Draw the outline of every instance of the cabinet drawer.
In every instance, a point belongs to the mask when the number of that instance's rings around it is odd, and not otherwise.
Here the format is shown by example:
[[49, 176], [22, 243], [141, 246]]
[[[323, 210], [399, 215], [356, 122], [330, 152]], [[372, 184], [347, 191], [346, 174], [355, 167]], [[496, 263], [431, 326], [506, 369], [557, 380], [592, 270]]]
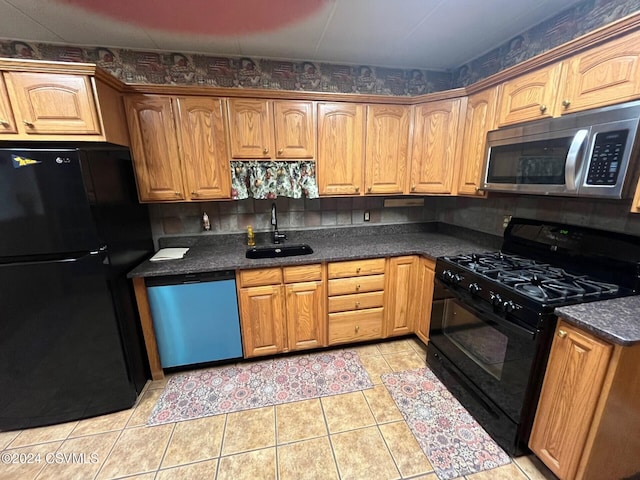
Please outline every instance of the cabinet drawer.
[[313, 265], [309, 265], [286, 267], [283, 268], [284, 279], [284, 283], [294, 283], [321, 280], [322, 276], [322, 268], [321, 264], [315, 264]]
[[329, 314], [329, 345], [343, 343], [381, 338], [382, 334], [383, 316], [383, 308], [375, 308], [353, 312], [345, 312]]
[[328, 263], [328, 278], [340, 278], [379, 274], [383, 274], [385, 270], [385, 258], [380, 259], [359, 260], [342, 262]]
[[282, 273], [280, 268], [265, 268], [263, 269], [243, 270], [239, 272], [239, 281], [241, 287], [247, 287], [269, 285], [279, 284], [282, 283]]
[[372, 276], [339, 279], [329, 280], [328, 292], [329, 296], [370, 292], [384, 289], [384, 275], [370, 275]]
[[349, 310], [359, 310], [384, 306], [383, 305], [383, 291], [376, 291], [367, 293], [337, 296], [333, 297], [329, 297], [329, 313], [348, 311]]

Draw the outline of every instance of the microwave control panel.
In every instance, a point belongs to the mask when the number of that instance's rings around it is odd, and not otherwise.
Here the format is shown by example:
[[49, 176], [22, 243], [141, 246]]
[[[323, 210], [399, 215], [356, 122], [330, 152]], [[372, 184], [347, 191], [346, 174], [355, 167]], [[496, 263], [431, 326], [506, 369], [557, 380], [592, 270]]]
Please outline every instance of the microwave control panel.
[[629, 130], [621, 130], [606, 132], [600, 132], [596, 136], [586, 178], [586, 184], [596, 186], [608, 186], [617, 184], [621, 163]]

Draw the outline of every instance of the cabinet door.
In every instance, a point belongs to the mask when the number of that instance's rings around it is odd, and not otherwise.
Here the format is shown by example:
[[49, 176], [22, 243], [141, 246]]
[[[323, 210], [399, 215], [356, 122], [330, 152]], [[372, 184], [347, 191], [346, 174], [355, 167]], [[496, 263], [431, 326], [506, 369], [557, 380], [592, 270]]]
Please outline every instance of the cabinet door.
[[433, 261], [421, 257], [418, 268], [418, 278], [417, 282], [419, 292], [416, 298], [421, 298], [420, 305], [417, 317], [417, 323], [415, 326], [415, 333], [426, 345], [429, 340], [429, 332], [433, 298], [435, 274], [434, 269], [435, 265]]
[[638, 182], [635, 194], [632, 205], [631, 210], [632, 213], [640, 213], [640, 180], [638, 180]]
[[560, 321], [556, 330], [530, 440], [528, 445], [548, 467], [559, 477], [565, 479], [574, 477], [592, 421], [612, 351], [612, 346], [578, 329]]
[[325, 298], [323, 283], [319, 281], [298, 283], [286, 285], [286, 306], [288, 345], [289, 350], [299, 350], [326, 346], [326, 331]]
[[563, 64], [558, 62], [557, 64], [537, 70], [508, 81], [502, 84], [502, 90], [498, 118], [498, 126], [501, 126], [539, 119], [553, 116], [556, 100], [561, 80]]
[[229, 198], [231, 186], [229, 158], [227, 157], [222, 100], [213, 98], [201, 97], [181, 97], [176, 100], [178, 115], [178, 124], [180, 135], [184, 173], [186, 181], [186, 191], [192, 200], [203, 200], [225, 198]]
[[4, 79], [0, 73], [0, 134], [11, 133], [16, 134], [17, 130], [7, 91]]
[[635, 33], [593, 49], [571, 58], [568, 63], [568, 68], [564, 91], [561, 103], [561, 110], [562, 114], [628, 101], [640, 97], [640, 35]]
[[355, 104], [344, 104], [322, 103], [318, 105], [318, 148], [317, 171], [320, 195], [351, 195], [360, 193], [363, 180], [362, 175], [364, 160], [365, 118], [364, 106]]
[[185, 200], [176, 134], [172, 112], [171, 96], [157, 96], [135, 95], [125, 97], [126, 112], [130, 135], [132, 152], [138, 187], [139, 196], [141, 201], [152, 201]]
[[283, 308], [283, 287], [278, 285], [243, 288], [239, 290], [240, 296], [239, 301], [240, 317], [242, 329], [242, 336], [245, 358], [278, 353], [284, 351], [284, 327], [285, 321]]
[[385, 336], [405, 335], [413, 332], [417, 304], [416, 297], [416, 275], [417, 257], [413, 256], [398, 257], [390, 258], [388, 262], [387, 283], [385, 290], [386, 296], [385, 309]]
[[25, 72], [9, 72], [5, 74], [6, 83], [10, 84], [9, 91], [14, 109], [14, 113], [22, 131], [27, 134], [99, 134], [101, 130], [91, 83], [89, 77], [82, 75], [52, 74]]
[[276, 158], [289, 159], [315, 158], [315, 143], [314, 104], [310, 101], [274, 101], [273, 105], [274, 109], [275, 142], [276, 154]]
[[240, 99], [229, 99], [229, 122], [231, 154], [233, 158], [271, 158], [273, 153], [272, 142], [272, 134], [270, 126], [270, 103], [266, 100]]
[[460, 127], [460, 121], [461, 99], [434, 102], [420, 105], [415, 108], [414, 121], [414, 134], [411, 169], [410, 193], [425, 193], [446, 194], [452, 192], [453, 181], [459, 155], [459, 148], [458, 135]]
[[381, 194], [402, 194], [405, 189], [409, 148], [410, 107], [401, 106], [369, 105], [367, 109], [366, 151], [365, 162], [365, 179], [366, 193]]
[[483, 195], [479, 188], [482, 181], [487, 132], [494, 128], [497, 93], [497, 88], [492, 88], [473, 95], [468, 98], [465, 120], [464, 136], [463, 137], [461, 161], [457, 193], [463, 195]]

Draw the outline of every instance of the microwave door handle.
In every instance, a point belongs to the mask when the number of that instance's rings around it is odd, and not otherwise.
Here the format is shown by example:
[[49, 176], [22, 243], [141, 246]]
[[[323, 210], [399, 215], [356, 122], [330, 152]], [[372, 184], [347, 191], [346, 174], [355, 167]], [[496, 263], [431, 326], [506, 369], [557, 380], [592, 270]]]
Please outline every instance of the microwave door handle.
[[578, 162], [578, 154], [586, 138], [589, 131], [588, 129], [580, 129], [575, 135], [571, 143], [567, 156], [565, 167], [565, 173], [566, 189], [569, 191], [576, 191], [577, 189], [576, 183]]

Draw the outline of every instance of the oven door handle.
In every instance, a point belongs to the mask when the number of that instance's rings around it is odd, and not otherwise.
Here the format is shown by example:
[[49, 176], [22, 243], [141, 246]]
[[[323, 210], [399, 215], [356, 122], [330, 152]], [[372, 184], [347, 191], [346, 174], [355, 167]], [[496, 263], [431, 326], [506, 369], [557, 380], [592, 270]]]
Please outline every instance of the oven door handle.
[[[503, 329], [511, 331], [532, 341], [536, 336], [538, 332], [537, 330], [525, 327], [517, 323], [503, 319], [500, 315], [498, 315], [491, 309], [485, 307], [484, 305], [473, 302], [469, 302], [466, 297], [466, 292], [457, 292], [450, 288], [446, 290], [453, 295], [462, 305], [465, 308], [471, 311], [482, 319], [490, 321]], [[437, 278], [435, 282], [440, 282], [443, 286], [448, 287]]]

